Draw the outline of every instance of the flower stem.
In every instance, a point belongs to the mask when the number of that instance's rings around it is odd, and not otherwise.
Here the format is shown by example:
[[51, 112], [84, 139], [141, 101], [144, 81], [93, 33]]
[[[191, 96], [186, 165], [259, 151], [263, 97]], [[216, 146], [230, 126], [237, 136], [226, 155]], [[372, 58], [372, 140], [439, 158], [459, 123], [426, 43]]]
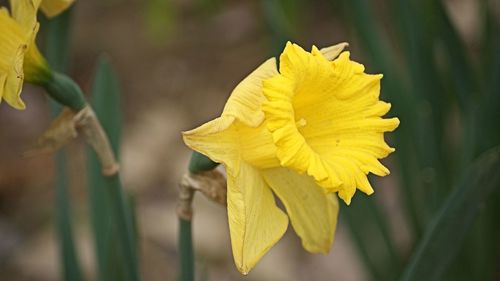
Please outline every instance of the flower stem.
[[[178, 247], [179, 253], [179, 281], [194, 281], [195, 271], [194, 253], [192, 237], [192, 210], [191, 206], [195, 191], [191, 185], [184, 178], [180, 184], [179, 198], [177, 212], [179, 219]], [[198, 174], [203, 172], [212, 170], [219, 165], [204, 155], [197, 152], [193, 152], [189, 164], [188, 169], [191, 174]]]
[[197, 173], [214, 169], [215, 168], [220, 164], [215, 162], [214, 162], [210, 159], [204, 155], [199, 153], [199, 152], [194, 151], [192, 154], [188, 169], [191, 173]]
[[61, 273], [63, 277], [62, 280], [73, 281], [82, 281], [83, 277], [78, 260], [74, 241], [71, 217], [72, 212], [71, 211], [70, 201], [67, 186], [68, 182], [67, 177], [66, 158], [64, 152], [58, 152], [55, 158], [57, 171], [56, 180], [56, 207], [55, 205], [56, 212], [55, 216], [56, 224], [56, 228], [59, 244], [59, 257], [62, 264]]
[[[73, 236], [73, 227], [71, 219], [71, 203], [68, 188], [68, 179], [66, 155], [64, 151], [59, 151], [55, 156], [56, 173], [55, 178], [55, 218], [59, 247], [59, 258], [62, 263], [61, 274], [61, 280], [74, 281], [80, 281], [84, 280], [83, 274], [78, 259]], [[71, 24], [72, 14], [69, 10], [52, 20], [47, 20], [43, 26], [45, 27], [45, 53], [50, 54], [47, 58], [48, 62], [53, 68], [63, 72], [67, 71], [69, 63], [69, 45], [71, 34]], [[55, 116], [59, 113], [60, 107], [55, 103], [51, 103], [52, 115]]]
[[192, 227], [190, 219], [179, 218], [179, 243], [178, 247], [180, 260], [179, 263], [179, 281], [194, 281], [194, 267], [195, 269], [194, 260], [194, 254], [192, 238]]
[[130, 217], [125, 195], [123, 191], [121, 181], [118, 173], [110, 177], [107, 177], [108, 184], [107, 188], [109, 195], [110, 204], [112, 215], [117, 232], [121, 235], [116, 236], [121, 249], [125, 264], [126, 276], [127, 280], [132, 281], [139, 281], [139, 274], [137, 256], [137, 252], [135, 240], [135, 235]]

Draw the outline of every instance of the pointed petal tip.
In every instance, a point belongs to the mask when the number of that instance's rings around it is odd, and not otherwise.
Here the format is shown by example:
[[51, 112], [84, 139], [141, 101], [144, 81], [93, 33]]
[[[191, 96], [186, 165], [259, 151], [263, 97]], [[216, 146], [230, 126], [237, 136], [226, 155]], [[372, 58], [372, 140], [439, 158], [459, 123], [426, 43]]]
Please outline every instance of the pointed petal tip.
[[249, 272], [251, 269], [245, 266], [241, 265], [237, 265], [237, 269], [242, 275], [246, 275], [245, 276], [249, 274]]
[[20, 102], [15, 104], [11, 104], [11, 106], [17, 110], [25, 110], [26, 108], [26, 104], [25, 106], [24, 102], [20, 101]]
[[388, 130], [391, 132], [398, 128], [400, 124], [400, 119], [396, 117], [391, 118], [388, 120], [391, 120], [393, 123], [392, 127]]
[[349, 206], [351, 204], [352, 196], [348, 196], [341, 191], [338, 192], [338, 197], [339, 197], [344, 201], [347, 206]]

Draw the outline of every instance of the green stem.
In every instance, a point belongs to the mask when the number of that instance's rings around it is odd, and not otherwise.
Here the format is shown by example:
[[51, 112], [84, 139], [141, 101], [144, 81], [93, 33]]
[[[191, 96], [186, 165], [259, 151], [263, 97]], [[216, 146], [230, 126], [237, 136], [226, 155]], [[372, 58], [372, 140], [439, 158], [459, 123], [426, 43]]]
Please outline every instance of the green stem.
[[112, 236], [110, 223], [112, 219], [110, 214], [109, 201], [109, 193], [105, 191], [110, 187], [107, 184], [106, 179], [103, 177], [98, 158], [93, 150], [89, 148], [88, 157], [88, 189], [90, 218], [94, 239], [94, 246], [96, 262], [96, 280], [101, 281], [111, 281], [109, 269], [111, 248], [110, 243]]
[[[194, 259], [194, 254], [192, 238], [191, 223], [190, 214], [188, 218], [179, 217], [179, 232], [178, 236], [179, 258], [179, 281], [194, 281], [195, 272]], [[213, 161], [204, 155], [194, 151], [192, 154], [188, 168], [190, 173], [198, 173], [216, 168], [220, 164]], [[194, 190], [191, 190], [190, 187], [185, 187], [181, 185], [181, 190], [179, 196], [180, 201], [185, 200], [186, 206], [190, 207], [194, 194]], [[191, 215], [191, 210], [189, 212]], [[182, 197], [186, 196], [186, 198]]]
[[120, 235], [117, 235], [116, 237], [121, 248], [124, 259], [127, 280], [132, 281], [139, 281], [139, 273], [137, 257], [137, 252], [133, 227], [129, 214], [131, 213], [128, 209], [127, 200], [123, 191], [121, 181], [118, 174], [107, 178], [110, 204], [113, 219], [117, 230]]
[[57, 174], [56, 179], [56, 227], [58, 239], [60, 243], [60, 259], [62, 263], [62, 272], [63, 280], [70, 281], [83, 281], [82, 273], [78, 263], [76, 251], [74, 243], [71, 219], [71, 212], [70, 201], [67, 189], [67, 174], [65, 153], [60, 152], [55, 156]]
[[191, 220], [187, 220], [179, 217], [179, 242], [178, 246], [180, 261], [179, 270], [180, 268], [179, 277], [179, 281], [194, 281], [194, 266], [194, 254], [192, 238], [192, 233]]
[[72, 20], [72, 16], [74, 7], [72, 7], [60, 15], [50, 20], [43, 16], [41, 19], [41, 26], [44, 30], [44, 42], [46, 47], [44, 50], [44, 54], [52, 69], [66, 73], [69, 67], [71, 38]]
[[188, 169], [191, 173], [197, 173], [199, 172], [211, 170], [215, 168], [220, 164], [215, 162], [214, 162], [210, 159], [204, 155], [199, 153], [200, 152], [193, 151], [189, 164]]
[[[66, 162], [66, 156], [64, 151], [60, 151], [55, 156], [56, 176], [55, 190], [56, 194], [56, 216], [56, 229], [58, 237], [59, 247], [60, 252], [59, 257], [62, 263], [61, 273], [62, 275], [62, 280], [71, 281], [80, 281], [84, 280], [82, 272], [78, 261], [77, 254], [73, 237], [71, 214], [70, 196], [68, 194], [68, 179]], [[67, 72], [69, 63], [69, 53], [71, 18], [71, 12], [67, 11], [52, 20], [46, 20], [44, 25], [45, 43], [44, 50], [47, 55], [47, 60], [53, 69], [63, 72]], [[60, 110], [60, 105], [51, 102], [52, 116], [57, 116]]]

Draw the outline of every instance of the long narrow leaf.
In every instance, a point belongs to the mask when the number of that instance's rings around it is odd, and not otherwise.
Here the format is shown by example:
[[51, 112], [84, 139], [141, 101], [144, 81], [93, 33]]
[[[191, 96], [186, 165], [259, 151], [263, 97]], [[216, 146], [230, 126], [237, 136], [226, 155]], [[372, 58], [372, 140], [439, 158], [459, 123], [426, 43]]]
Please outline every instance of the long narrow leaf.
[[[89, 148], [87, 157], [89, 206], [90, 212], [90, 218], [94, 239], [95, 253], [97, 264], [97, 280], [102, 281], [118, 280], [113, 278], [114, 274], [109, 271], [116, 271], [117, 264], [113, 260], [111, 256], [112, 250], [112, 227], [111, 223], [112, 217], [107, 202], [109, 201], [108, 194], [105, 190], [107, 188], [106, 181], [102, 174], [100, 164], [97, 156], [93, 150]], [[106, 107], [105, 97], [115, 98], [116, 92], [108, 92], [106, 72], [104, 69], [102, 60], [99, 60], [97, 67], [92, 90], [92, 105], [108, 137], [113, 138], [112, 145], [113, 148], [118, 146], [117, 137], [107, 130], [115, 124], [110, 124], [109, 120], [101, 116]], [[119, 107], [119, 104], [115, 104], [112, 108]]]
[[[68, 193], [68, 174], [66, 166], [66, 156], [63, 150], [55, 155], [56, 175], [56, 226], [60, 250], [60, 260], [62, 264], [61, 270], [62, 280], [71, 281], [80, 281], [84, 279], [78, 260], [73, 235], [73, 228], [71, 218], [72, 213], [70, 203], [70, 197]], [[44, 37], [45, 43], [43, 49], [48, 62], [53, 69], [62, 72], [67, 72], [69, 67], [69, 60], [72, 14], [71, 9], [52, 20], [45, 19], [44, 28]], [[52, 115], [56, 116], [60, 110], [61, 106], [52, 101], [51, 105], [52, 111]]]
[[460, 37], [449, 16], [445, 9], [443, 1], [432, 1], [432, 3], [437, 13], [436, 18], [439, 19], [440, 34], [446, 47], [446, 52], [443, 54], [448, 57], [448, 60], [451, 65], [451, 69], [458, 98], [459, 104], [464, 111], [468, 111], [473, 104], [473, 102], [478, 93], [478, 87], [473, 69], [468, 59], [467, 53], [465, 49], [465, 45]]
[[[89, 151], [89, 190], [91, 218], [94, 234], [96, 254], [98, 269], [98, 277], [100, 281], [123, 280], [135, 281], [139, 278], [135, 236], [132, 215], [118, 175], [108, 178], [104, 177], [101, 173], [100, 165], [96, 155], [93, 151]], [[92, 92], [92, 105], [109, 139], [115, 155], [119, 156], [119, 151], [121, 135], [121, 117], [120, 94], [118, 80], [107, 58], [103, 55], [98, 62]]]
[[485, 153], [468, 169], [453, 192], [450, 195], [432, 222], [400, 280], [403, 281], [424, 280], [429, 281], [440, 280], [457, 254], [464, 239], [474, 222], [480, 210], [482, 205], [486, 203], [493, 191], [500, 186], [500, 146]]
[[419, 141], [418, 154], [421, 169], [432, 171], [435, 176], [429, 177], [425, 182], [426, 199], [434, 212], [443, 201], [450, 185], [448, 165], [444, 165], [447, 146], [443, 144], [444, 121], [451, 105], [445, 94], [444, 86], [440, 78], [433, 51], [433, 47], [438, 36], [433, 19], [436, 13], [425, 4], [426, 0], [421, 1], [407, 0], [392, 0], [394, 18], [399, 32], [399, 38], [402, 43], [404, 56], [411, 80], [411, 86], [409, 90], [418, 102], [418, 122], [417, 133]]

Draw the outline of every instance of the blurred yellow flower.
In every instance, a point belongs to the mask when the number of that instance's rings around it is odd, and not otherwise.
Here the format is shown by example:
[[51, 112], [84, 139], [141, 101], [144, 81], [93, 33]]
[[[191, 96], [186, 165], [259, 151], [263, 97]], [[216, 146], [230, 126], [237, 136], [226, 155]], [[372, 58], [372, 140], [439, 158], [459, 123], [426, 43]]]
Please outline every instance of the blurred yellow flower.
[[280, 68], [278, 73], [275, 58], [266, 61], [236, 87], [229, 98], [221, 116], [193, 130], [182, 133], [185, 143], [191, 148], [226, 166], [228, 180], [228, 214], [234, 260], [240, 272], [247, 274], [258, 261], [282, 236], [288, 225], [287, 215], [276, 205], [273, 193], [282, 201], [294, 229], [300, 238], [305, 249], [314, 253], [327, 253], [333, 242], [339, 206], [335, 193], [349, 204], [357, 188], [368, 194], [374, 193], [366, 177], [369, 172], [382, 176], [390, 173], [378, 160], [395, 151], [384, 142], [384, 132], [392, 131], [400, 124], [397, 118], [384, 119], [380, 118], [390, 110], [390, 104], [379, 101], [381, 75], [366, 74], [362, 65], [350, 60], [348, 52], [341, 52], [347, 44], [340, 44], [320, 50], [313, 46], [312, 51], [307, 52], [297, 45], [288, 43], [280, 57]]
[[[8, 104], [17, 109], [24, 109], [25, 105], [20, 96], [24, 79], [29, 82], [34, 83], [41, 83], [50, 78], [51, 72], [46, 61], [40, 53], [35, 43], [35, 39], [39, 26], [36, 16], [41, 0], [11, 0], [11, 14], [4, 8], [0, 8], [0, 102], [4, 99]], [[50, 16], [58, 14], [70, 5], [74, 1], [48, 0], [42, 0], [42, 10]]]
[[38, 26], [36, 22], [36, 9], [29, 4], [27, 0], [25, 1], [20, 0], [18, 1], [12, 1], [11, 5], [12, 9], [12, 17], [5, 8], [0, 8], [0, 102], [3, 98], [8, 104], [17, 109], [24, 109], [25, 105], [21, 99], [20, 95], [24, 78], [23, 64], [28, 50], [32, 45]]

